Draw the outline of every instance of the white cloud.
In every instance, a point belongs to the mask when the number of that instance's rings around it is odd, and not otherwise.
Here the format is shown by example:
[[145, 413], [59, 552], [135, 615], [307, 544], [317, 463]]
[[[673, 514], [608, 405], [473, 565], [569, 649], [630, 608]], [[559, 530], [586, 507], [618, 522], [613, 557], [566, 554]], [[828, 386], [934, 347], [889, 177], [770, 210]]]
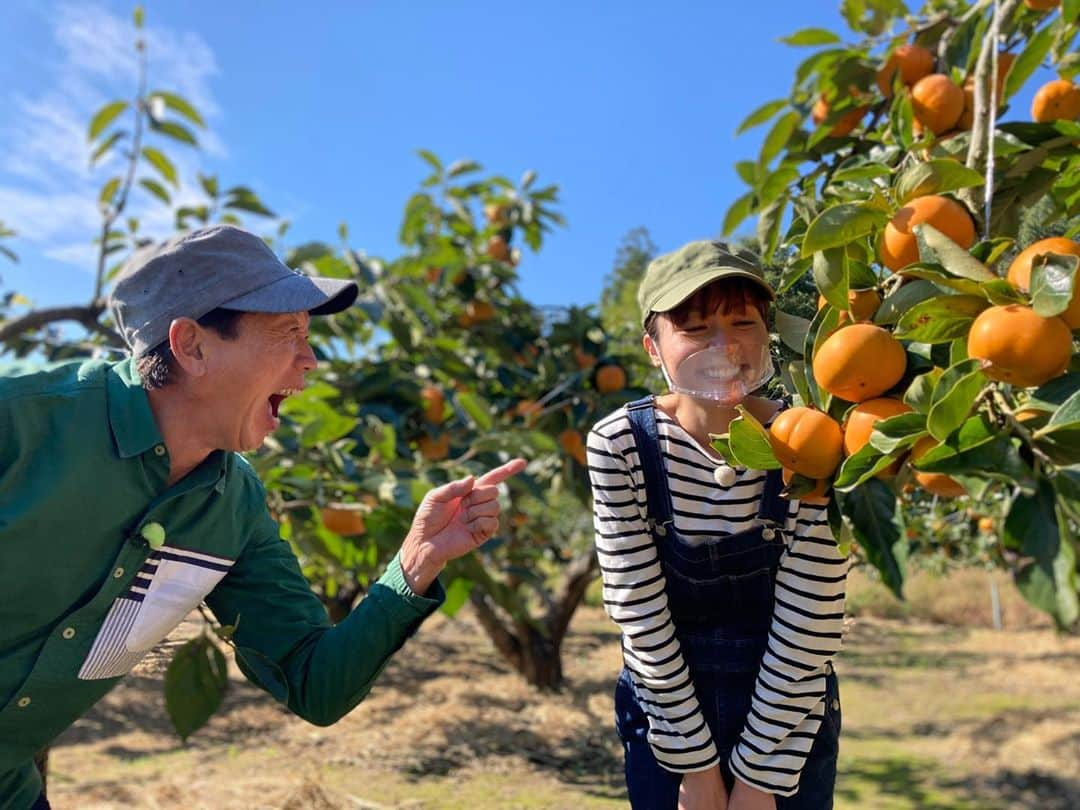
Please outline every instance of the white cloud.
[[[105, 101], [132, 97], [137, 77], [136, 33], [130, 20], [91, 4], [65, 3], [52, 14], [53, 35], [61, 56], [51, 65], [45, 88], [32, 96], [14, 91], [8, 99], [6, 123], [0, 126], [0, 219], [17, 231], [21, 242], [29, 243], [46, 256], [94, 271], [92, 241], [101, 226], [96, 204], [99, 188], [112, 176], [126, 167], [118, 156], [90, 169], [86, 129], [91, 116]], [[192, 103], [209, 123], [222, 114], [210, 85], [219, 71], [213, 52], [197, 33], [148, 26], [145, 33], [148, 61], [148, 88], [174, 91]], [[170, 142], [164, 147], [177, 166], [182, 182], [193, 185], [204, 154], [225, 157], [226, 147], [214, 133], [198, 129], [202, 152]], [[124, 216], [137, 216], [151, 234], [164, 234], [172, 229], [172, 215], [157, 201], [140, 192], [134, 193]], [[186, 188], [178, 197], [193, 203], [198, 194]]]

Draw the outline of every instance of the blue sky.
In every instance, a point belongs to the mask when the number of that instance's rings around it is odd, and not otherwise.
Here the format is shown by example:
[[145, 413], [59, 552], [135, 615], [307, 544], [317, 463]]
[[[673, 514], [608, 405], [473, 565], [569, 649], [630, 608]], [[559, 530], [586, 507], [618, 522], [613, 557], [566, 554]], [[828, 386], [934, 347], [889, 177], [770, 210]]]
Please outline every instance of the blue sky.
[[[735, 138], [735, 127], [755, 106], [788, 93], [795, 65], [811, 51], [780, 44], [777, 38], [812, 25], [843, 31], [838, 1], [774, 0], [766, 5], [699, 2], [508, 3], [504, 2], [275, 2], [187, 0], [145, 3], [153, 87], [179, 90], [203, 111], [210, 126], [199, 153], [176, 148], [183, 177], [193, 183], [196, 171], [218, 173], [225, 184], [251, 184], [274, 210], [292, 222], [287, 241], [334, 240], [338, 222], [348, 223], [351, 245], [374, 255], [394, 256], [402, 205], [426, 172], [414, 150], [426, 147], [447, 160], [470, 157], [511, 178], [536, 168], [542, 181], [559, 183], [568, 227], [552, 234], [539, 256], [526, 252], [520, 267], [523, 294], [539, 305], [595, 303], [620, 240], [634, 226], [646, 226], [662, 251], [718, 232], [726, 207], [745, 190], [732, 169], [736, 160], [756, 156], [761, 130]], [[22, 257], [19, 265], [0, 264], [0, 290], [15, 288], [44, 305], [85, 301], [91, 293], [96, 190], [110, 173], [87, 170], [86, 123], [100, 103], [132, 93], [131, 3], [6, 0], [0, 43], [0, 219], [20, 232], [11, 245]], [[146, 207], [146, 227], [165, 234], [171, 219]], [[1034, 79], [1013, 106], [1027, 114]]]

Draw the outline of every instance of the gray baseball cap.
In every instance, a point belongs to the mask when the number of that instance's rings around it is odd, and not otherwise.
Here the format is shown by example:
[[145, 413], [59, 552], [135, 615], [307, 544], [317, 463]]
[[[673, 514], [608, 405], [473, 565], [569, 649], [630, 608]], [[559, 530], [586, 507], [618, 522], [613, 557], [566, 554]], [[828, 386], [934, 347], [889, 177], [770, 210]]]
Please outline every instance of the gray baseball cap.
[[170, 323], [178, 317], [199, 318], [217, 308], [251, 312], [278, 313], [306, 311], [313, 315], [331, 314], [348, 308], [358, 296], [358, 286], [353, 280], [312, 277], [293, 270], [282, 263], [262, 239], [235, 226], [216, 225], [183, 233], [135, 252], [124, 267], [112, 293], [110, 307], [119, 330], [135, 358], [167, 340]]

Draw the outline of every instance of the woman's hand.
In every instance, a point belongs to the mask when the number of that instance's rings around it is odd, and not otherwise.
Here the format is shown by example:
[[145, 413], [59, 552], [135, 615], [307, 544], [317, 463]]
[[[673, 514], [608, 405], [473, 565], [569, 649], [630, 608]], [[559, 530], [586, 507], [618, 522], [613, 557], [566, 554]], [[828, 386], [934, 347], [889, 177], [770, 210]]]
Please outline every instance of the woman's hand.
[[728, 810], [776, 810], [776, 803], [774, 795], [755, 788], [736, 778], [730, 799], [727, 805]]
[[718, 764], [707, 770], [683, 774], [679, 791], [678, 802], [678, 810], [725, 810], [729, 807], [727, 793]]

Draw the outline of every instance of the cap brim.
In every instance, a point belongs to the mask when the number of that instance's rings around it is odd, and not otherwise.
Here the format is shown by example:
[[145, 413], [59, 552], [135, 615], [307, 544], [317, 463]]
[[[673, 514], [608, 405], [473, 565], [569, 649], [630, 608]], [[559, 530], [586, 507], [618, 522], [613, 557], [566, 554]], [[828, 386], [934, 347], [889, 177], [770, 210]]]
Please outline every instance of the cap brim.
[[296, 273], [246, 294], [220, 304], [221, 308], [240, 311], [272, 313], [298, 312], [305, 311], [313, 315], [326, 315], [339, 312], [351, 306], [358, 296], [358, 287], [355, 281], [317, 277], [311, 277]]
[[701, 274], [685, 280], [663, 293], [649, 309], [654, 312], [666, 312], [675, 308], [703, 287], [719, 278], [745, 278], [754, 282], [766, 292], [771, 300], [775, 300], [775, 293], [760, 277], [751, 272], [729, 268], [715, 268], [709, 272]]

